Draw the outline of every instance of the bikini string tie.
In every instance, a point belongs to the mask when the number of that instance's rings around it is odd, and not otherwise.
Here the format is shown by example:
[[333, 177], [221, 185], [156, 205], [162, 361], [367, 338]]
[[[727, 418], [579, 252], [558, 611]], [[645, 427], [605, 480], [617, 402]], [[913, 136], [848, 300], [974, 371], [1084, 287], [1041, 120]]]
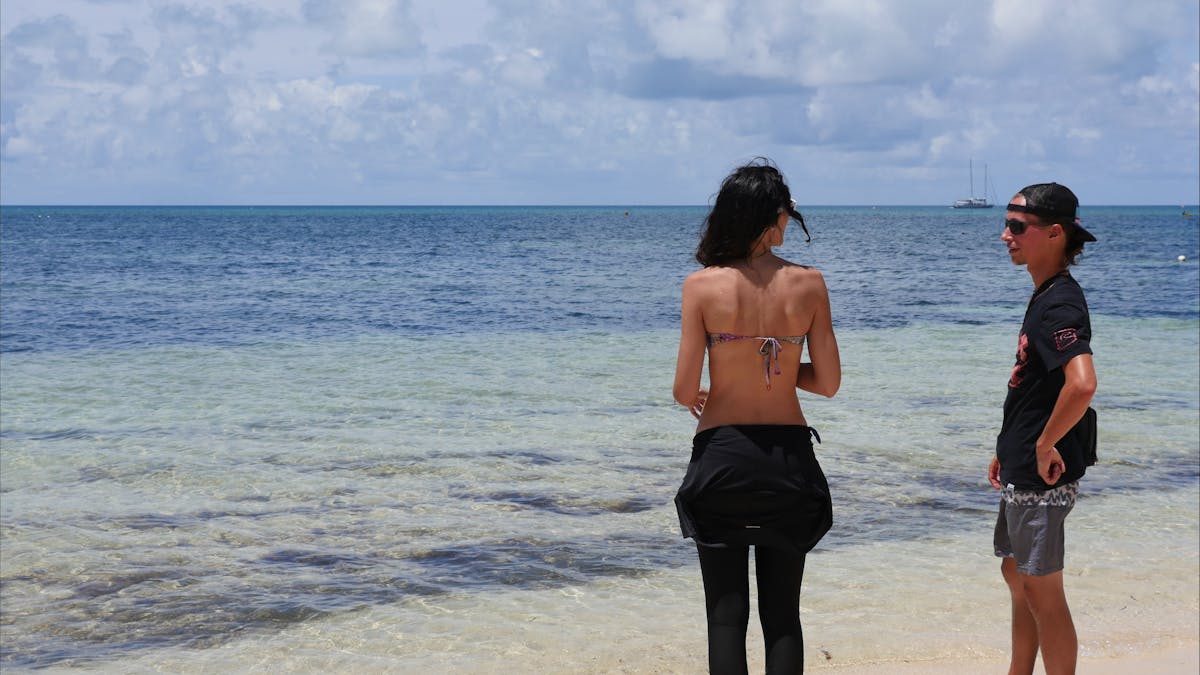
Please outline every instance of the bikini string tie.
[[781, 343], [774, 337], [759, 338], [762, 342], [759, 352], [763, 357], [766, 383], [767, 390], [771, 390], [771, 382], [772, 360], [774, 363], [774, 375], [780, 375], [781, 371], [779, 365], [779, 353], [782, 347]]

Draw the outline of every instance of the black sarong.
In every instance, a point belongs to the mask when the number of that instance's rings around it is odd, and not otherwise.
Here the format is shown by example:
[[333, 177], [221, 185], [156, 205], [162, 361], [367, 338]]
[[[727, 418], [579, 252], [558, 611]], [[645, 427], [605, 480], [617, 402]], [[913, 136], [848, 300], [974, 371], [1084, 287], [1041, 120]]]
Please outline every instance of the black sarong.
[[707, 429], [694, 436], [692, 453], [687, 472], [675, 498], [682, 534], [702, 546], [759, 545], [790, 549], [803, 555], [812, 549], [832, 526], [832, 504], [826, 479], [814, 454], [812, 442], [815, 430], [803, 425], [728, 425]]

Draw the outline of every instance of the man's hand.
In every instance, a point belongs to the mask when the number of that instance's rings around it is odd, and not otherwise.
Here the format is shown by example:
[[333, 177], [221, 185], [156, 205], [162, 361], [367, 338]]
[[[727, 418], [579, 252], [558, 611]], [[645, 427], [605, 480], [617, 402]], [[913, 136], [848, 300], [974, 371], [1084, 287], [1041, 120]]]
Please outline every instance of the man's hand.
[[988, 479], [991, 485], [996, 489], [1002, 489], [1002, 485], [999, 479], [1000, 471], [1001, 467], [998, 458], [994, 456], [990, 462], [988, 470]]
[[1059, 480], [1065, 471], [1065, 464], [1059, 452], [1056, 447], [1051, 446], [1048, 450], [1037, 449], [1037, 454], [1038, 474], [1046, 484], [1053, 485]]

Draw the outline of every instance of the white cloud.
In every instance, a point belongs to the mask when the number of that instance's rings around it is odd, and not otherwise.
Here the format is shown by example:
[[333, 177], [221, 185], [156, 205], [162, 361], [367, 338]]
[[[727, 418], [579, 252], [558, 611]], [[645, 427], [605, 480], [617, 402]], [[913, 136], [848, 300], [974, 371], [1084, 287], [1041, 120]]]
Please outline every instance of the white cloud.
[[1100, 130], [1092, 128], [1071, 128], [1066, 133], [1067, 137], [1073, 140], [1088, 142], [1096, 141], [1100, 139], [1104, 136]]
[[329, 48], [339, 55], [355, 57], [383, 57], [412, 55], [422, 50], [421, 31], [413, 16], [411, 3], [404, 0], [306, 0], [306, 11], [314, 22], [331, 30], [332, 34], [328, 44]]
[[536, 89], [544, 86], [549, 70], [549, 65], [542, 59], [540, 49], [528, 48], [497, 57], [497, 74], [507, 83], [523, 89]]
[[6, 156], [14, 158], [18, 158], [35, 155], [38, 149], [30, 139], [18, 136], [6, 136], [3, 150]]
[[[654, 43], [657, 54], [666, 58], [719, 63], [728, 61], [735, 47], [735, 36], [745, 26], [737, 24], [738, 15], [731, 11], [733, 3], [728, 1], [689, 0], [676, 0], [668, 2], [642, 2], [637, 5], [637, 17]], [[750, 43], [762, 39], [764, 35], [751, 33], [736, 42]]]
[[100, 5], [84, 0], [7, 4], [0, 18], [0, 200], [41, 202], [48, 195], [79, 194], [78, 201], [275, 201], [324, 202], [533, 201], [698, 202], [734, 162], [760, 154], [772, 155], [793, 179], [813, 185], [828, 201], [938, 202], [953, 198], [969, 156], [1016, 182], [1029, 166], [1090, 177], [1105, 195], [1140, 170], [1157, 177], [1138, 183], [1157, 192], [1128, 200], [1178, 202], [1180, 191], [1196, 193], [1200, 146], [1199, 10], [1193, 0], [1153, 0], [1136, 6], [1114, 0], [1062, 4], [1017, 0], [964, 3], [953, 0], [816, 0], [799, 4], [785, 0], [462, 0], [310, 0], [230, 1], [131, 0]]

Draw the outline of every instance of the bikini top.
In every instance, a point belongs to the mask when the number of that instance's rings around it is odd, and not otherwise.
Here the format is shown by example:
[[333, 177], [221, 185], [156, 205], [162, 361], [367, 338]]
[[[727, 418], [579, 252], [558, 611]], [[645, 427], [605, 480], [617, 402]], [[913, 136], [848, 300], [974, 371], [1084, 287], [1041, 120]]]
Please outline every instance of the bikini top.
[[707, 346], [711, 349], [714, 345], [745, 339], [752, 339], [761, 341], [759, 352], [762, 355], [767, 389], [771, 389], [771, 381], [772, 363], [774, 367], [774, 374], [780, 375], [779, 360], [779, 352], [782, 347], [782, 341], [802, 346], [804, 342], [804, 336], [795, 336], [763, 337], [738, 335], [727, 333], [707, 333]]

